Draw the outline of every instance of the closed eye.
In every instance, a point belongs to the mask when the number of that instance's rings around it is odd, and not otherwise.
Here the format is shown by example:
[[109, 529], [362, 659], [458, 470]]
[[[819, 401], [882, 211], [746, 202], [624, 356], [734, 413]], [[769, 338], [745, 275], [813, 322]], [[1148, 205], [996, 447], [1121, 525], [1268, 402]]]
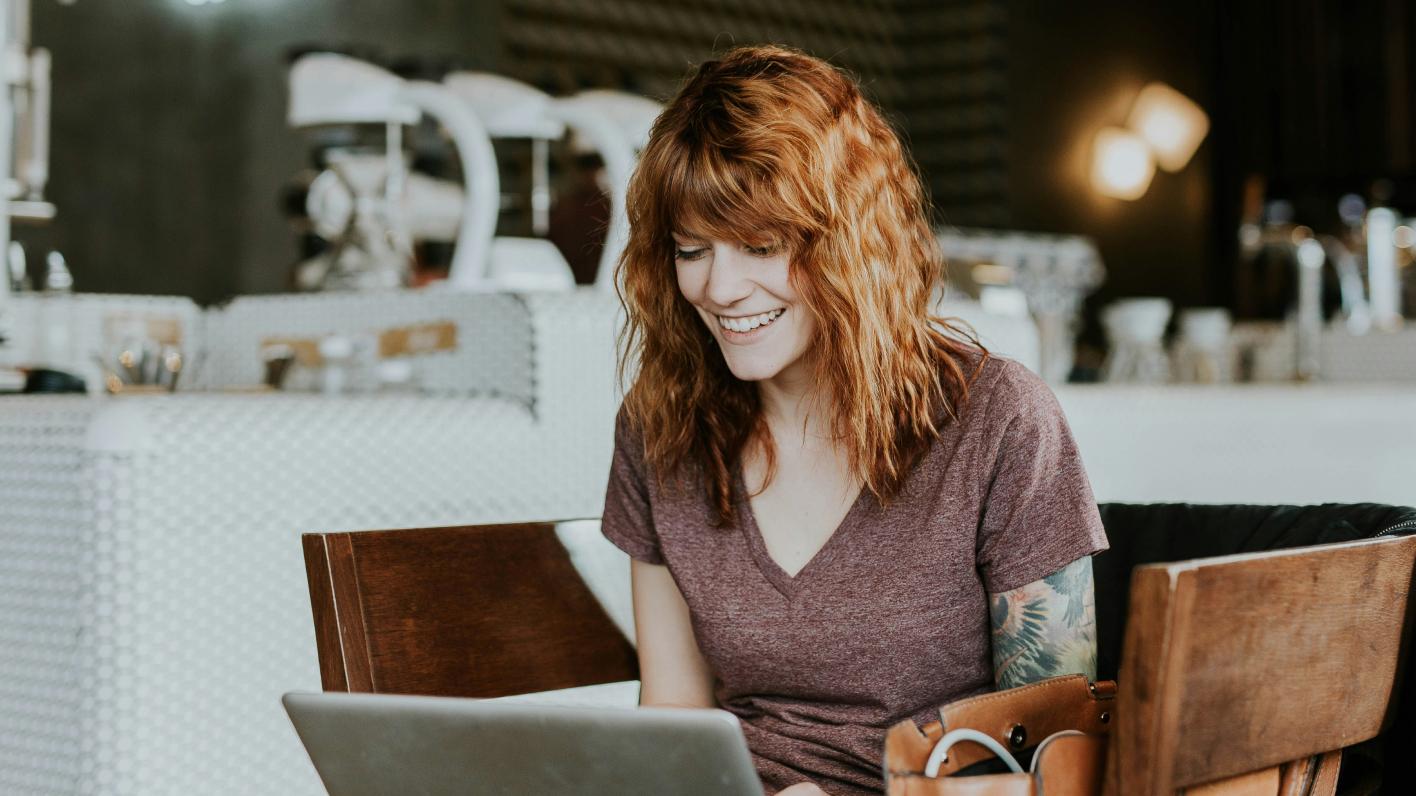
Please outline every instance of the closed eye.
[[775, 255], [779, 250], [778, 245], [772, 244], [773, 245], [758, 246], [744, 245], [743, 249], [749, 254], [756, 257], [769, 257]]
[[675, 261], [691, 261], [699, 259], [707, 252], [707, 247], [701, 247], [697, 248], [675, 248]]

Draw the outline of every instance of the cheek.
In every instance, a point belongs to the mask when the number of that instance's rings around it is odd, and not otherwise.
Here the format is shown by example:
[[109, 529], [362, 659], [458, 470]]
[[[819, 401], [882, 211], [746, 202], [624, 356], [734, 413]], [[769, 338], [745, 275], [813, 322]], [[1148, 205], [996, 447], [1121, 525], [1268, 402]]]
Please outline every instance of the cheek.
[[690, 302], [696, 304], [701, 300], [706, 284], [706, 269], [699, 268], [692, 265], [681, 265], [676, 267], [676, 278], [679, 291]]
[[709, 314], [700, 305], [706, 290], [706, 269], [697, 268], [690, 266], [679, 266], [676, 271], [676, 281], [680, 293], [706, 325], [711, 328], [714, 324]]
[[798, 347], [802, 350], [809, 348], [812, 344], [815, 338], [816, 332], [816, 325], [814, 319], [807, 313], [798, 306]]
[[784, 259], [775, 265], [772, 278], [773, 291], [780, 298], [790, 303], [798, 303], [801, 297], [797, 282], [799, 274], [792, 269], [788, 260]]

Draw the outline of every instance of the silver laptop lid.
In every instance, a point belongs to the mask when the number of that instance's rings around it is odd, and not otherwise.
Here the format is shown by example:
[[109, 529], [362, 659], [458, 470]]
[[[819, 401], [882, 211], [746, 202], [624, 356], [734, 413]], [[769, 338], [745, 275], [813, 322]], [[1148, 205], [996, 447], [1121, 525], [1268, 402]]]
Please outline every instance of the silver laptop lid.
[[759, 796], [763, 793], [736, 717], [722, 710], [563, 707], [453, 698], [335, 693], [288, 693], [281, 700], [331, 796], [385, 796], [389, 794], [499, 794], [653, 796]]

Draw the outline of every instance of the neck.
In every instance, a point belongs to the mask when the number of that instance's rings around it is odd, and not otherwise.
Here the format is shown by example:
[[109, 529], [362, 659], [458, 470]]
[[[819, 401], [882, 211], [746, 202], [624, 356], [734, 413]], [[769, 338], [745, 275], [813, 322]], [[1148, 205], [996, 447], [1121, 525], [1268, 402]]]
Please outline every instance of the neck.
[[803, 443], [810, 438], [829, 438], [828, 419], [822, 411], [821, 395], [813, 381], [811, 369], [803, 363], [798, 364], [772, 378], [758, 383], [758, 389], [764, 415], [768, 425], [779, 444], [798, 439]]

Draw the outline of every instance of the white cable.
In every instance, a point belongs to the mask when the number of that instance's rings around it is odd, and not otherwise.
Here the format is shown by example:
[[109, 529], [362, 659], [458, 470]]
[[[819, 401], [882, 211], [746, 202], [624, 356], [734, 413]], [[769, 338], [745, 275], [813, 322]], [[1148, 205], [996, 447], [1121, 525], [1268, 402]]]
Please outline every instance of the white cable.
[[968, 728], [960, 728], [946, 733], [936, 744], [927, 761], [924, 772], [925, 776], [933, 778], [937, 776], [942, 763], [947, 759], [949, 749], [959, 741], [972, 741], [981, 745], [999, 757], [1013, 773], [1023, 773], [1023, 769], [1011, 753], [990, 736], [980, 731]]

